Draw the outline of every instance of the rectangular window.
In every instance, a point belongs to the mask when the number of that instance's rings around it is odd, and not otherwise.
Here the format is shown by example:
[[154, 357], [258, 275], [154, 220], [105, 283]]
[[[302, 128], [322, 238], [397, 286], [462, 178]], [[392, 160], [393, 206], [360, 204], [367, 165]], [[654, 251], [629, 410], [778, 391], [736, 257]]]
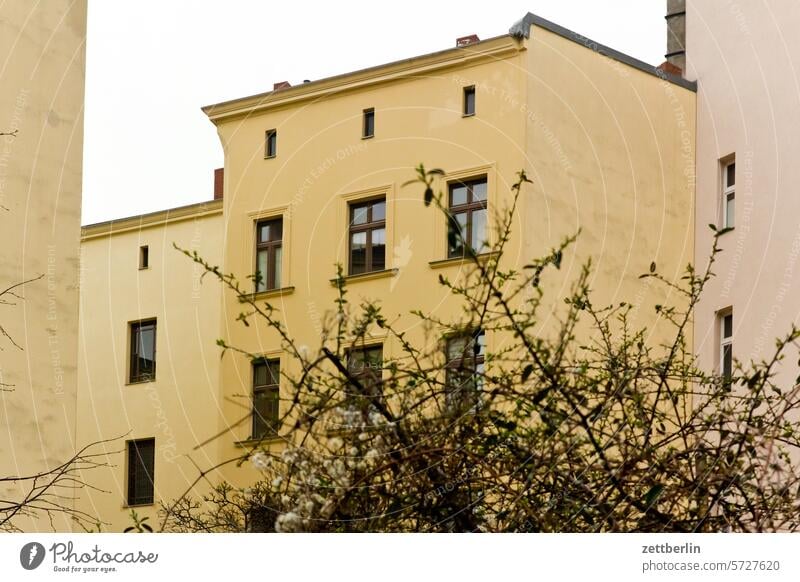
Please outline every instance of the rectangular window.
[[375, 128], [375, 116], [374, 109], [370, 108], [363, 111], [363, 130], [362, 137], [365, 138], [373, 137]]
[[267, 131], [266, 130], [266, 135], [265, 158], [272, 158], [276, 156], [277, 152], [277, 129], [272, 129]]
[[720, 373], [726, 383], [729, 384], [733, 374], [733, 318], [732, 309], [719, 314], [718, 318], [719, 322], [720, 352], [720, 360], [719, 367]]
[[127, 488], [127, 505], [132, 506], [150, 504], [154, 503], [154, 474], [155, 438], [127, 441], [127, 467], [128, 471]]
[[385, 256], [386, 238], [386, 206], [385, 197], [351, 204], [349, 208], [350, 223], [349, 232], [349, 274], [353, 275], [384, 270], [386, 266]]
[[130, 323], [130, 368], [129, 379], [130, 383], [150, 381], [155, 380], [156, 366], [156, 319]]
[[722, 200], [723, 228], [733, 228], [735, 225], [735, 161], [731, 160], [723, 164], [723, 187]]
[[382, 357], [382, 346], [369, 346], [354, 348], [348, 351], [347, 358], [347, 368], [350, 375], [358, 381], [365, 389], [370, 390], [374, 388], [380, 389], [382, 381], [383, 358]]
[[282, 255], [282, 245], [283, 225], [282, 218], [274, 218], [269, 220], [259, 221], [256, 225], [256, 262], [255, 285], [256, 292], [259, 292], [281, 288]]
[[139, 258], [139, 269], [141, 270], [149, 268], [149, 246], [145, 245], [140, 247]]
[[253, 414], [252, 439], [259, 439], [277, 434], [280, 422], [279, 398], [280, 370], [280, 360], [260, 360], [253, 363]]
[[473, 408], [478, 402], [483, 382], [485, 351], [485, 335], [483, 331], [479, 330], [472, 333], [453, 336], [446, 340], [446, 374], [445, 383], [446, 401], [448, 408], [462, 408], [465, 404]]
[[463, 93], [463, 116], [470, 116], [475, 115], [476, 97], [475, 90], [475, 86], [469, 86], [464, 88]]
[[475, 253], [479, 254], [488, 250], [487, 231], [487, 182], [485, 177], [474, 181], [450, 183], [449, 188], [448, 206], [450, 212], [448, 230], [448, 257], [463, 257], [465, 253], [465, 245], [469, 246]]

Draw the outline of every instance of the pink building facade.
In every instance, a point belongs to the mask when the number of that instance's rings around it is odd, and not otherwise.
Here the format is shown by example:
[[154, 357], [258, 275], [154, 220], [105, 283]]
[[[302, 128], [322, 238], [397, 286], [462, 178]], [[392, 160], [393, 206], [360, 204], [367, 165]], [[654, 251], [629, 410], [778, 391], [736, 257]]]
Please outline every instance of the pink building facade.
[[[718, 257], [714, 270], [716, 276], [709, 285], [695, 315], [694, 345], [703, 368], [724, 371], [729, 364], [729, 354], [743, 362], [771, 358], [775, 348], [775, 338], [786, 335], [792, 323], [800, 324], [800, 34], [800, 3], [795, 0], [773, 0], [758, 2], [739, 0], [685, 0], [685, 20], [680, 20], [684, 1], [668, 1], [668, 21], [673, 31], [669, 51], [674, 54], [685, 21], [685, 78], [698, 82], [696, 161], [696, 234], [695, 263], [700, 270], [707, 265], [713, 233], [708, 224], [731, 229], [719, 238], [724, 251]], [[795, 353], [790, 353], [780, 372], [783, 385], [792, 385], [798, 373]], [[670, 54], [667, 59], [678, 64], [684, 55]]]

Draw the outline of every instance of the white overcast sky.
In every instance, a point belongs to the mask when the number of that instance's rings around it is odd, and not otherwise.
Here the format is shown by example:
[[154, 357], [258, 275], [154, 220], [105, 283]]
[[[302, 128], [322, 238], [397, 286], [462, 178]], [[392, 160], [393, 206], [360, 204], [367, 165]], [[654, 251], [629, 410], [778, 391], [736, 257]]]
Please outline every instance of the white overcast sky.
[[213, 192], [212, 170], [223, 165], [223, 156], [214, 127], [200, 110], [200, 106], [270, 90], [274, 82], [286, 80], [294, 84], [449, 48], [457, 37], [474, 33], [484, 38], [500, 35], [529, 11], [651, 64], [661, 64], [666, 43], [665, 0], [521, 0], [360, 2], [337, 0], [322, 2], [254, 0], [89, 0], [83, 198], [83, 225], [208, 200]]

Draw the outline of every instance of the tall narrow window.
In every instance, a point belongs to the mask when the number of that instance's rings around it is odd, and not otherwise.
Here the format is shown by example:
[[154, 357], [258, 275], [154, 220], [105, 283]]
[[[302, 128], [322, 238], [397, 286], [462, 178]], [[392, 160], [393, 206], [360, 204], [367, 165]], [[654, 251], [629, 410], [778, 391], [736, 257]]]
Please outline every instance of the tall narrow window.
[[353, 275], [364, 273], [384, 270], [386, 265], [385, 258], [386, 236], [386, 206], [385, 197], [357, 203], [351, 204], [349, 210], [350, 217], [349, 238], [349, 274]]
[[364, 389], [371, 391], [380, 388], [382, 380], [382, 371], [383, 367], [382, 346], [369, 346], [354, 348], [348, 351], [347, 360], [347, 368], [350, 375], [358, 381]]
[[272, 158], [276, 156], [277, 152], [277, 129], [272, 129], [267, 131], [266, 132], [265, 158]]
[[476, 105], [476, 101], [475, 86], [469, 86], [464, 88], [463, 93], [463, 116], [470, 116], [475, 115]]
[[447, 339], [446, 346], [446, 376], [445, 381], [446, 401], [449, 408], [460, 408], [464, 405], [474, 406], [478, 401], [483, 382], [485, 351], [485, 333], [479, 330], [473, 333], [454, 336]]
[[279, 396], [280, 364], [279, 360], [260, 360], [253, 363], [253, 415], [252, 438], [259, 439], [276, 434], [280, 423]]
[[720, 373], [726, 383], [729, 384], [733, 373], [733, 314], [731, 310], [720, 313], [719, 317], [720, 349], [720, 362], [719, 367]]
[[127, 441], [127, 505], [132, 506], [150, 504], [154, 503], [154, 476], [155, 438]]
[[281, 217], [257, 222], [256, 251], [256, 265], [255, 284], [256, 292], [260, 292], [280, 288], [281, 284], [283, 223]]
[[487, 231], [487, 182], [485, 177], [480, 179], [467, 182], [452, 183], [449, 187], [449, 207], [450, 213], [448, 229], [448, 257], [464, 257], [467, 245], [474, 253], [479, 254], [488, 250]]
[[156, 320], [148, 320], [130, 324], [130, 366], [129, 383], [150, 381], [155, 379], [156, 367]]
[[362, 137], [365, 138], [373, 137], [375, 128], [375, 113], [373, 108], [364, 110], [363, 115], [363, 128]]
[[735, 166], [735, 161], [730, 161], [723, 164], [723, 193], [722, 197], [723, 217], [723, 228], [733, 228], [735, 225], [735, 179], [736, 175]]
[[149, 246], [145, 245], [140, 247], [139, 258], [139, 269], [141, 270], [149, 268]]

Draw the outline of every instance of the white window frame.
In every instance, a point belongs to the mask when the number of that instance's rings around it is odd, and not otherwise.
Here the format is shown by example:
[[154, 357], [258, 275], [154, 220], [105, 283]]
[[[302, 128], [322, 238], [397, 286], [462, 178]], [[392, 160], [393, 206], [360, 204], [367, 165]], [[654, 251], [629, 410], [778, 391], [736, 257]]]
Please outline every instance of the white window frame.
[[[731, 165], [735, 166], [735, 156], [723, 161], [721, 165], [722, 167], [722, 228], [735, 228], [735, 196], [736, 186], [735, 167], [734, 170], [734, 184], [728, 184], [728, 170]], [[730, 204], [732, 207], [732, 213], [727, 212]]]
[[[726, 348], [730, 347], [731, 361], [731, 376], [733, 372], [733, 350], [734, 330], [733, 311], [731, 307], [718, 312], [717, 320], [719, 343], [719, 374], [722, 376], [725, 372], [725, 354]], [[731, 327], [729, 336], [725, 336], [725, 321], [727, 317], [731, 317]]]

